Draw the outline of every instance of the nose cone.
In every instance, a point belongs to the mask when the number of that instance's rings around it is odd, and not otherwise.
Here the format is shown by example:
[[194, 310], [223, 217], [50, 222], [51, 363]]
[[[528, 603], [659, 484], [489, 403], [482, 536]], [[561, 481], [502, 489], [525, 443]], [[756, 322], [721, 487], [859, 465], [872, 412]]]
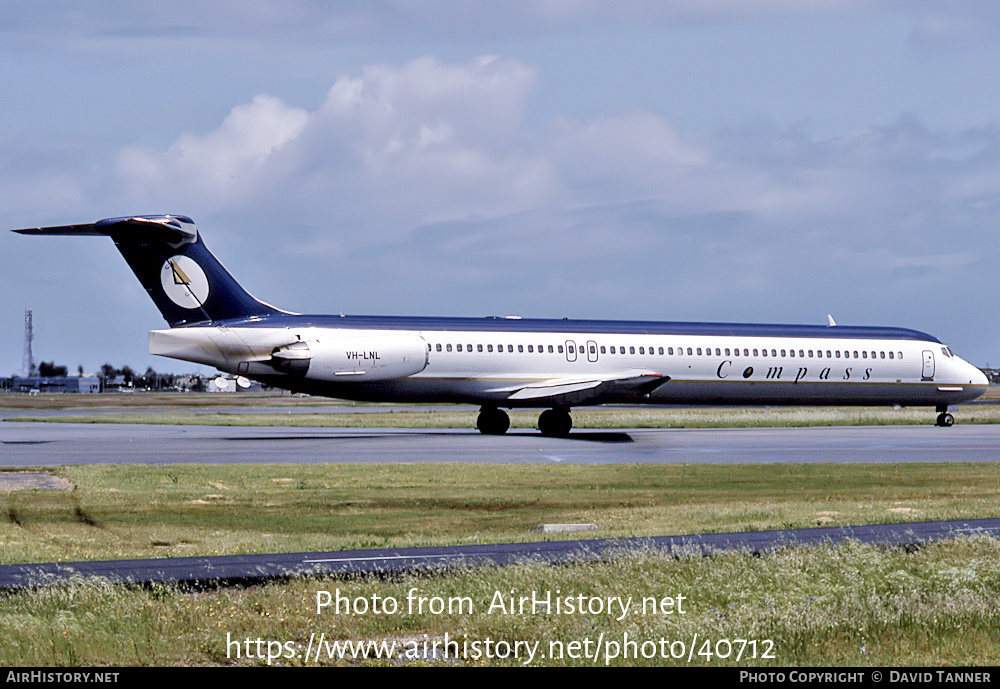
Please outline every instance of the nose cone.
[[970, 384], [971, 385], [979, 387], [980, 386], [984, 388], [988, 386], [989, 381], [986, 375], [978, 368], [966, 362], [966, 364], [969, 370]]
[[989, 382], [987, 376], [979, 369], [966, 361], [956, 357], [953, 359], [955, 366], [954, 370], [948, 377], [957, 385], [963, 386], [968, 394], [964, 396], [966, 401], [977, 398], [986, 392]]

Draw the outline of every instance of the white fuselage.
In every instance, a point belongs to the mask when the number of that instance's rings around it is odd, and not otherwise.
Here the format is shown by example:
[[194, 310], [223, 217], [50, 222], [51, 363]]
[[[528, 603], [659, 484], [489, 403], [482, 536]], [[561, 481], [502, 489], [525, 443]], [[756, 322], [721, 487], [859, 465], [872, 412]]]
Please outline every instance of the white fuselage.
[[973, 399], [986, 390], [986, 376], [934, 339], [836, 337], [838, 327], [829, 328], [829, 336], [783, 337], [754, 335], [750, 326], [733, 334], [704, 335], [573, 330], [569, 332], [508, 330], [500, 318], [495, 329], [360, 329], [286, 325], [282, 327], [190, 327], [150, 332], [150, 353], [192, 361], [290, 389], [343, 398], [388, 401], [454, 401], [505, 407], [570, 406], [613, 402], [667, 404], [891, 404], [940, 406]]

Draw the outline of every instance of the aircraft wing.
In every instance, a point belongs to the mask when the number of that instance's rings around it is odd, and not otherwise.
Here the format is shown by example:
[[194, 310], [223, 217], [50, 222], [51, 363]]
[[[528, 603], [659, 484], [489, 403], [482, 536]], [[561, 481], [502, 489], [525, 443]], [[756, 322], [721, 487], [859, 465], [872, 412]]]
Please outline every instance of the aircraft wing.
[[556, 378], [520, 386], [506, 388], [502, 391], [510, 392], [508, 399], [514, 401], [524, 401], [528, 400], [549, 401], [554, 404], [578, 404], [611, 394], [633, 394], [639, 396], [648, 394], [669, 380], [669, 377], [651, 370], [639, 369], [630, 370], [602, 376], [590, 377]]

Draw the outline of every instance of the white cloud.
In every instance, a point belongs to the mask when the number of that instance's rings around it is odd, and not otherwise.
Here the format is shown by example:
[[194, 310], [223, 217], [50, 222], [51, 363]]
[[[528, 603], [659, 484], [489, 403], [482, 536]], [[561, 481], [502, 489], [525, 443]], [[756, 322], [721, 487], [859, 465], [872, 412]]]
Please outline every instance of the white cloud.
[[338, 79], [319, 108], [309, 112], [264, 95], [234, 109], [218, 128], [204, 135], [184, 134], [164, 152], [131, 146], [119, 156], [118, 172], [133, 202], [143, 205], [187, 197], [188, 203], [213, 210], [264, 209], [283, 203], [304, 218], [326, 218], [337, 226], [349, 220], [359, 228], [390, 234], [417, 224], [476, 213], [512, 212], [541, 199], [548, 187], [546, 163], [525, 145], [522, 129], [529, 92], [535, 80], [534, 71], [516, 60], [482, 57], [460, 64], [447, 64], [425, 57], [400, 67], [370, 66], [357, 76]]
[[260, 94], [250, 103], [235, 107], [217, 129], [204, 136], [184, 134], [167, 150], [162, 152], [142, 147], [129, 147], [120, 153], [117, 166], [119, 175], [134, 198], [192, 197], [209, 206], [240, 201], [256, 191], [258, 174], [264, 170], [276, 152], [291, 142], [300, 134], [308, 119], [306, 110], [286, 106], [279, 99]]
[[[995, 129], [934, 132], [912, 117], [826, 141], [813, 141], [804, 130], [761, 123], [697, 138], [654, 109], [624, 108], [587, 117], [563, 116], [539, 126], [529, 114], [538, 76], [534, 67], [510, 58], [483, 57], [456, 64], [423, 57], [401, 66], [373, 65], [336, 80], [319, 106], [307, 110], [264, 94], [234, 108], [208, 132], [183, 134], [162, 149], [129, 145], [119, 152], [115, 173], [101, 178], [98, 165], [79, 163], [60, 176], [54, 159], [17, 179], [18, 196], [35, 200], [48, 197], [106, 213], [167, 211], [191, 214], [206, 231], [208, 241], [252, 292], [279, 306], [302, 312], [491, 313], [558, 316], [741, 320], [821, 320], [829, 310], [842, 322], [886, 322], [885, 313], [899, 311], [899, 323], [933, 331], [961, 310], [939, 307], [947, 292], [967, 285], [984, 294], [1000, 289], [1000, 278], [982, 274], [982, 252], [1000, 218], [1000, 150]], [[222, 243], [237, 228], [246, 241]]]

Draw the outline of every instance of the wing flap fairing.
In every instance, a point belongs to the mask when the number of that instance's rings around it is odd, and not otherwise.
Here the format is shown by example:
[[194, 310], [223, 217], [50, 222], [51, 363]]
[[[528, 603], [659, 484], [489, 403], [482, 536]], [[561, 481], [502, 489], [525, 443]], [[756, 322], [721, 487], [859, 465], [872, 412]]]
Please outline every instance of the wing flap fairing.
[[671, 378], [651, 370], [630, 370], [623, 372], [590, 378], [555, 378], [517, 387], [506, 388], [502, 391], [511, 391], [507, 399], [511, 401], [539, 401], [550, 400], [553, 404], [566, 403], [578, 404], [587, 401], [595, 400], [615, 393], [639, 396], [647, 395]]

